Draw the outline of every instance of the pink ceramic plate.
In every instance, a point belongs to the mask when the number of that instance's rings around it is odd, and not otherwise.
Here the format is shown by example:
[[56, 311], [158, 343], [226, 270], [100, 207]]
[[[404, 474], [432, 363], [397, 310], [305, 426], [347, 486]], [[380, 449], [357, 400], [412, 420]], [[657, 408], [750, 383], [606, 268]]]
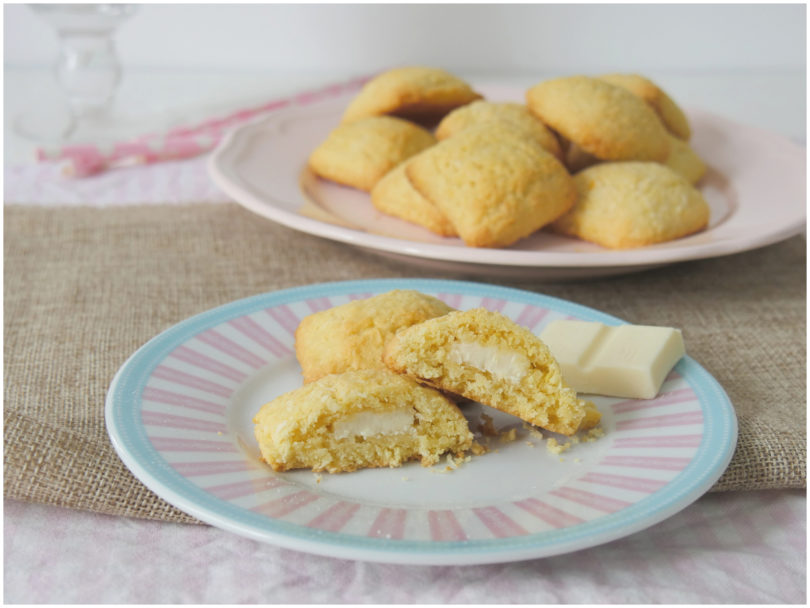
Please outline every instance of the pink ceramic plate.
[[[753, 128], [693, 108], [689, 112], [694, 134], [691, 144], [711, 168], [699, 185], [712, 210], [710, 224], [706, 231], [677, 240], [635, 250], [611, 251], [589, 243], [540, 231], [506, 249], [467, 248], [459, 239], [440, 237], [414, 225], [383, 214], [372, 207], [368, 194], [318, 179], [305, 169], [308, 155], [338, 123], [344, 108], [355, 92], [344, 88], [324, 98], [293, 106], [233, 130], [213, 154], [208, 165], [211, 178], [235, 201], [255, 213], [296, 230], [356, 246], [387, 256], [439, 269], [487, 275], [541, 278], [571, 278], [623, 273], [671, 263], [737, 253], [772, 244], [801, 232], [806, 223], [805, 150], [777, 135]], [[490, 100], [522, 100], [523, 89], [481, 85], [476, 87]]]

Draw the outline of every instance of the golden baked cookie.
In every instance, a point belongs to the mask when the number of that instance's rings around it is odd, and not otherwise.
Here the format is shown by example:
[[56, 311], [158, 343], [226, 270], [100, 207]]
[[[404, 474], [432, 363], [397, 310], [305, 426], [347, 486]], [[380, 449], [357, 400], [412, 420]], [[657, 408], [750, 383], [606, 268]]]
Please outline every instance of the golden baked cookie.
[[709, 208], [701, 193], [682, 176], [664, 165], [651, 162], [600, 163], [573, 176], [579, 192], [578, 201], [572, 209], [552, 224], [551, 229], [556, 232], [576, 237], [613, 249], [634, 248], [672, 240], [698, 231], [706, 227], [709, 219]]
[[353, 301], [311, 314], [302, 319], [295, 333], [295, 352], [301, 368], [304, 382], [311, 382], [325, 375], [360, 369], [386, 368], [380, 359], [386, 342], [400, 329], [449, 312], [453, 309], [437, 298], [412, 290], [393, 290], [365, 299]]
[[454, 110], [444, 117], [435, 130], [435, 134], [438, 140], [443, 140], [468, 127], [488, 122], [504, 121], [524, 130], [536, 139], [540, 145], [557, 157], [562, 159], [562, 152], [560, 143], [555, 135], [536, 116], [531, 113], [525, 105], [517, 103], [503, 102], [498, 103], [479, 100]]
[[309, 167], [318, 176], [368, 192], [387, 172], [406, 159], [436, 143], [435, 137], [424, 128], [399, 118], [387, 116], [379, 116], [341, 125], [331, 131], [327, 137], [309, 156]]
[[573, 76], [544, 81], [530, 88], [526, 93], [527, 107], [548, 126], [570, 141], [576, 144], [586, 152], [602, 160], [649, 160], [663, 162], [670, 151], [666, 128], [653, 110], [641, 99], [623, 88], [600, 79], [583, 76]]
[[547, 347], [535, 334], [500, 313], [479, 308], [465, 311], [457, 311], [401, 330], [386, 346], [383, 357], [387, 366], [395, 372], [406, 374], [427, 385], [468, 398], [518, 417], [534, 425], [568, 436], [597, 424], [600, 416], [594, 405], [578, 398], [574, 390], [564, 383], [560, 368]]
[[637, 74], [627, 74], [616, 73], [599, 76], [600, 79], [626, 89], [646, 102], [658, 115], [668, 130], [677, 137], [685, 141], [689, 141], [691, 134], [691, 129], [688, 119], [683, 111], [668, 94], [652, 81], [647, 78]]
[[412, 159], [405, 161], [387, 173], [374, 187], [371, 191], [371, 199], [373, 206], [383, 212], [422, 226], [433, 232], [442, 236], [457, 236], [454, 228], [438, 207], [419, 193], [410, 182], [406, 174], [406, 166]]
[[413, 120], [440, 117], [453, 109], [482, 98], [480, 94], [474, 91], [469, 84], [452, 74], [442, 69], [430, 67], [411, 66], [392, 69], [382, 73], [367, 82], [358, 94], [350, 103], [344, 112], [341, 122], [346, 123], [370, 116], [393, 115], [405, 117]]
[[574, 204], [576, 193], [571, 177], [559, 160], [523, 131], [506, 123], [496, 122], [469, 127], [413, 158], [406, 168], [406, 173], [413, 186], [447, 217], [465, 244], [476, 247], [505, 247], [530, 234], [557, 218]]
[[332, 473], [353, 471], [369, 467], [397, 467], [409, 460], [419, 459], [424, 467], [436, 464], [443, 453], [450, 452], [460, 455], [471, 447], [473, 438], [466, 419], [457, 406], [436, 390], [422, 386], [410, 379], [385, 370], [359, 370], [329, 376], [284, 394], [263, 406], [253, 419], [255, 436], [260, 448], [262, 459], [276, 471], [304, 468]]
[[664, 164], [672, 169], [687, 179], [690, 183], [695, 184], [707, 173], [707, 167], [703, 160], [695, 151], [688, 142], [681, 139], [671, 134], [670, 139], [670, 153]]

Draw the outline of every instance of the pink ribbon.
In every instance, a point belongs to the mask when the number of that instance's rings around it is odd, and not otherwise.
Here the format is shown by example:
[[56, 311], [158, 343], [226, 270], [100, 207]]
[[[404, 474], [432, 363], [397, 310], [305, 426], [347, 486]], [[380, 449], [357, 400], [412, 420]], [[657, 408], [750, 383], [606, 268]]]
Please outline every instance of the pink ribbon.
[[172, 160], [191, 158], [211, 151], [218, 145], [228, 130], [264, 114], [268, 114], [293, 105], [304, 106], [361, 88], [372, 76], [365, 76], [341, 83], [333, 84], [320, 89], [301, 93], [288, 97], [274, 100], [257, 107], [242, 109], [223, 117], [215, 117], [193, 126], [176, 127], [162, 134], [146, 134], [129, 141], [114, 144], [109, 150], [92, 144], [70, 145], [55, 149], [40, 148], [35, 152], [39, 162], [62, 161], [62, 174], [68, 177], [79, 178], [91, 176], [107, 170], [143, 165]]

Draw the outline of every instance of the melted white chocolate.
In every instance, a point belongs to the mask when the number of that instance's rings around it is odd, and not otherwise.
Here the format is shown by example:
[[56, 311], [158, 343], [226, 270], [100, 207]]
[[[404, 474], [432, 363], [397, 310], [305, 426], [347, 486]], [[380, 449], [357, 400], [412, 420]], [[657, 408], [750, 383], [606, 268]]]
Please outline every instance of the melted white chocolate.
[[412, 410], [405, 408], [381, 412], [363, 411], [350, 415], [336, 421], [333, 428], [333, 435], [338, 439], [354, 436], [359, 436], [365, 438], [376, 436], [401, 434], [413, 431], [414, 416]]
[[477, 343], [467, 342], [453, 343], [449, 350], [448, 357], [454, 363], [473, 367], [488, 372], [498, 378], [512, 382], [518, 382], [523, 379], [530, 370], [531, 364], [529, 360], [524, 354], [511, 349], [493, 346], [485, 346]]

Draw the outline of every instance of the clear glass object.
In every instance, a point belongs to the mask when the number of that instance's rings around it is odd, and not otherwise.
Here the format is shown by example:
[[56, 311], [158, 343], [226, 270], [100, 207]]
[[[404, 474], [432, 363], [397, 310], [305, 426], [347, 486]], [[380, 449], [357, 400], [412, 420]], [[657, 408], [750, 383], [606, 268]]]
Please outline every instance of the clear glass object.
[[48, 141], [73, 140], [80, 136], [82, 127], [100, 129], [112, 122], [111, 110], [115, 94], [122, 77], [122, 68], [116, 52], [114, 35], [119, 26], [136, 12], [136, 5], [128, 4], [31, 4], [32, 11], [54, 28], [58, 39], [59, 53], [54, 66], [55, 78], [63, 95], [63, 100], [41, 100], [18, 117], [14, 125], [18, 134], [29, 139]]

